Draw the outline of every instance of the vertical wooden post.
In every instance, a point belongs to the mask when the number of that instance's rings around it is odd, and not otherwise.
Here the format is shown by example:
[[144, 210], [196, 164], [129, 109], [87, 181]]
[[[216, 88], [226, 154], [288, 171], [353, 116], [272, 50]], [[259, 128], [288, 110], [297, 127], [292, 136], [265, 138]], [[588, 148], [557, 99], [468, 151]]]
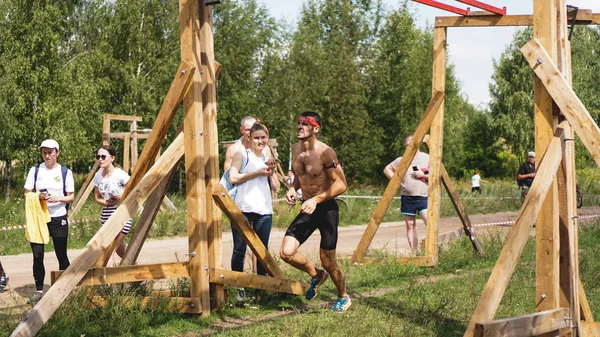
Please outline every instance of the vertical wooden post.
[[103, 146], [106, 145], [110, 145], [110, 118], [105, 114], [104, 113], [103, 122], [103, 135], [102, 133], [103, 141]]
[[[189, 260], [190, 286], [191, 297], [201, 297], [202, 316], [210, 316], [209, 262], [207, 235], [207, 211], [206, 203], [211, 201], [206, 199], [205, 162], [204, 127], [202, 93], [202, 76], [199, 71], [195, 71], [191, 87], [185, 96], [183, 105], [184, 117], [184, 135], [187, 200], [188, 245], [190, 256]], [[198, 70], [202, 69], [201, 64], [201, 34], [200, 29], [202, 25], [200, 17], [202, 2], [195, 0], [179, 0], [180, 10], [180, 17], [181, 53], [182, 61], [187, 61]]]
[[124, 141], [123, 162], [123, 170], [128, 173], [130, 172], [130, 156], [131, 158], [130, 146], [131, 134], [129, 134], [124, 137]]
[[130, 163], [131, 169], [134, 169], [136, 164], [137, 164], [138, 158], [138, 133], [132, 131], [137, 130], [137, 122], [135, 121], [131, 121], [130, 124], [130, 137], [131, 161]]
[[[429, 178], [428, 182], [429, 186], [428, 198], [427, 221], [426, 256], [430, 256], [433, 260], [433, 264], [437, 266], [438, 256], [437, 240], [438, 238], [438, 224], [440, 216], [441, 194], [441, 173], [443, 146], [444, 101], [442, 101], [439, 110], [431, 124], [429, 143]], [[434, 29], [434, 35], [432, 92], [440, 91], [445, 93], [446, 65], [446, 47], [447, 31], [445, 27]]]
[[[559, 304], [559, 220], [558, 187], [556, 178], [554, 178], [537, 219], [536, 226], [536, 300], [538, 312], [558, 308]], [[557, 111], [551, 97], [539, 79], [534, 76], [534, 89], [535, 109], [534, 113], [535, 125], [535, 137], [536, 163], [538, 163], [549, 145], [558, 122]], [[564, 0], [534, 0], [534, 35], [540, 42], [549, 54], [553, 61], [557, 61], [558, 46], [557, 41], [557, 13], [567, 9]], [[562, 5], [557, 4], [562, 1]]]
[[[214, 44], [212, 22], [212, 6], [200, 6], [200, 27], [201, 59], [202, 67], [200, 71], [205, 81], [205, 86], [202, 94], [204, 126], [204, 149], [205, 153], [204, 160], [206, 178], [205, 182], [207, 187], [205, 193], [208, 237], [209, 268], [222, 268], [222, 227], [221, 212], [212, 200], [212, 190], [207, 186], [213, 186], [219, 183], [220, 174], [218, 150], [219, 148], [217, 122], [216, 79], [217, 73], [214, 55]], [[213, 308], [220, 308], [225, 299], [224, 284], [211, 284], [211, 295]]]

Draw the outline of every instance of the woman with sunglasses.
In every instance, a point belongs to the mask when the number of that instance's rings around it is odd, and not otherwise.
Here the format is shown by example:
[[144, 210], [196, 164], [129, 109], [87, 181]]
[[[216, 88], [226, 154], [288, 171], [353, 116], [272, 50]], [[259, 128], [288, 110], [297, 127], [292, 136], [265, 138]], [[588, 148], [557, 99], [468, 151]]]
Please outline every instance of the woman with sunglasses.
[[[116, 155], [115, 149], [108, 145], [104, 145], [97, 150], [96, 158], [100, 168], [94, 177], [93, 182], [96, 187], [94, 197], [97, 203], [103, 206], [100, 217], [102, 226], [107, 221], [117, 208], [126, 185], [131, 177], [115, 163]], [[117, 238], [116, 253], [123, 258], [126, 246], [124, 240], [125, 236], [130, 232], [132, 221], [130, 218]]]

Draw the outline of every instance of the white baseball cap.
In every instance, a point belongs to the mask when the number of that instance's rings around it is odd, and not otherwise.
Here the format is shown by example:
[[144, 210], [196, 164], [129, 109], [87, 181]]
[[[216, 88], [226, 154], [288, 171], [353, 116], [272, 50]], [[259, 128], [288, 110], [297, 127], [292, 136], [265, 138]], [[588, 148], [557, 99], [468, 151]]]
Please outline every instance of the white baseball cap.
[[51, 139], [47, 139], [43, 141], [39, 147], [40, 149], [43, 148], [55, 148], [58, 152], [59, 150], [59, 145], [56, 140]]
[[528, 153], [528, 157], [535, 157], [535, 152], [531, 151], [529, 152]]

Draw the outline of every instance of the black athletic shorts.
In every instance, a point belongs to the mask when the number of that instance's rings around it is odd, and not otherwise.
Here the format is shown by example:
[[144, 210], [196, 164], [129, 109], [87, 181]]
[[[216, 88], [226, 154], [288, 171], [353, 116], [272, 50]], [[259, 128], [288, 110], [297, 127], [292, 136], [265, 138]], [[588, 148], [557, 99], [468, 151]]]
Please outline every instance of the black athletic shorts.
[[50, 222], [47, 223], [48, 228], [50, 236], [53, 238], [55, 237], [60, 238], [69, 236], [68, 235], [68, 226], [67, 215], [59, 217], [52, 217]]
[[335, 199], [331, 199], [318, 204], [313, 214], [299, 213], [288, 228], [284, 235], [294, 237], [302, 244], [308, 239], [318, 227], [321, 237], [320, 248], [324, 250], [335, 250], [338, 238], [339, 209]]

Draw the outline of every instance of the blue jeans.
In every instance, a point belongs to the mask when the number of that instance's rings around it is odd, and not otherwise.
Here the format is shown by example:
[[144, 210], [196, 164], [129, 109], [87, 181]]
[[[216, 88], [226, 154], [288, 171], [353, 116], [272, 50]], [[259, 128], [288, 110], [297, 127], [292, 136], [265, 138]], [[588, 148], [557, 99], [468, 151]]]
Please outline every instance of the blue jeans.
[[[262, 215], [254, 213], [242, 213], [250, 225], [254, 230], [268, 251], [268, 245], [272, 223], [272, 214]], [[244, 263], [244, 259], [246, 252], [247, 245], [243, 238], [234, 225], [231, 225], [234, 246], [231, 261], [231, 269], [234, 271], [243, 272]], [[257, 275], [268, 275], [263, 265], [259, 261], [257, 268]]]

